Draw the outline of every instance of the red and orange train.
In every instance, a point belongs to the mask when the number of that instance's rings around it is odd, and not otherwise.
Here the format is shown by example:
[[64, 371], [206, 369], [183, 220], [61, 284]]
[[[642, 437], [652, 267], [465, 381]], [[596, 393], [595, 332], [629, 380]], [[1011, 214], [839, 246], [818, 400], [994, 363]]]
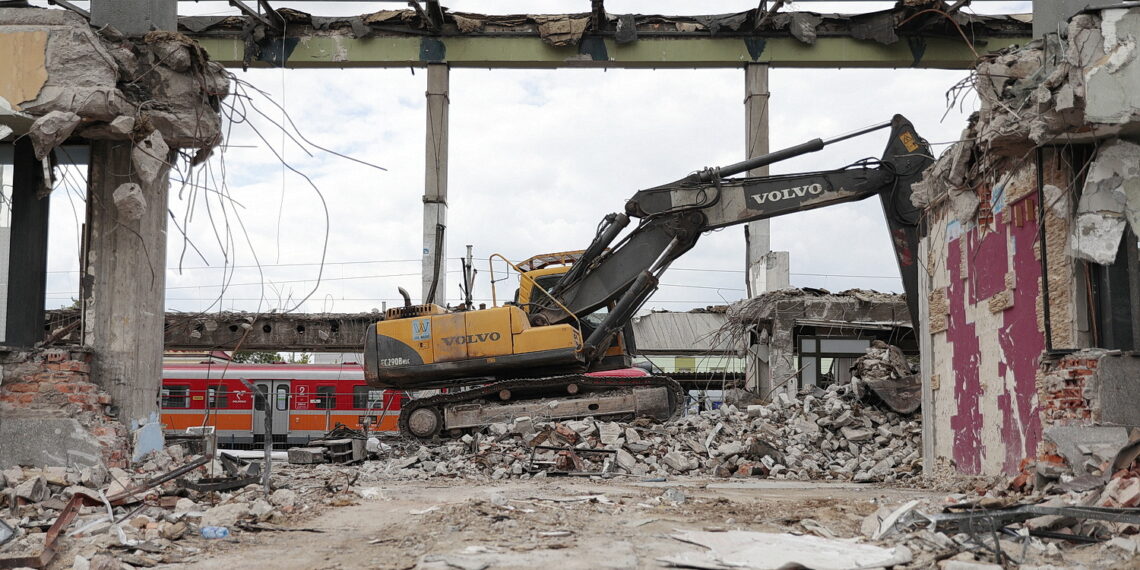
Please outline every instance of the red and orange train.
[[[357, 430], [396, 432], [401, 402], [408, 397], [401, 391], [376, 389], [366, 385], [361, 366], [355, 362], [338, 365], [281, 364], [245, 364], [222, 361], [208, 361], [194, 364], [170, 363], [164, 365], [161, 398], [162, 422], [167, 433], [184, 433], [188, 427], [213, 426], [221, 447], [243, 447], [262, 444], [266, 436], [265, 415], [272, 414], [272, 439], [277, 446], [298, 445], [321, 437], [339, 423]], [[243, 383], [244, 378], [268, 397], [257, 399]]]

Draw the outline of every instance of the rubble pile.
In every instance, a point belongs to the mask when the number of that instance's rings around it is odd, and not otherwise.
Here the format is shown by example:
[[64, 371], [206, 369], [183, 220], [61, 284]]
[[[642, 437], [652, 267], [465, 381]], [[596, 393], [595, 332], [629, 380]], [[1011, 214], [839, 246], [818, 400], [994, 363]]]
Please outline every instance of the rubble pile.
[[850, 386], [834, 385], [825, 390], [813, 389], [794, 397], [783, 392], [769, 404], [748, 406], [744, 412], [731, 405], [691, 415], [664, 425], [641, 420], [626, 423], [591, 419], [550, 423], [523, 417], [490, 426], [487, 433], [465, 435], [460, 439], [433, 446], [424, 445], [402, 451], [397, 448], [385, 460], [364, 465], [366, 472], [394, 478], [459, 477], [524, 478], [554, 474], [611, 474], [656, 477], [679, 475], [749, 476], [805, 480], [897, 481], [920, 474], [920, 424], [917, 416], [908, 416], [857, 402]]
[[913, 567], [932, 567], [942, 559], [963, 563], [1051, 565], [1055, 567], [1132, 567], [1140, 550], [1140, 514], [1135, 507], [1140, 506], [1140, 466], [1135, 462], [1140, 450], [1140, 432], [1133, 432], [1128, 443], [1097, 464], [1094, 474], [1075, 475], [1071, 472], [1057, 476], [1055, 466], [1047, 474], [1034, 477], [1032, 462], [1025, 462], [1029, 469], [1004, 482], [977, 482], [961, 493], [953, 493], [939, 502], [914, 500], [902, 505], [883, 507], [864, 520], [861, 530], [871, 540], [908, 547], [914, 554]]
[[[62, 516], [75, 495], [83, 495], [74, 520], [65, 526], [51, 547], [57, 558], [77, 568], [97, 568], [144, 567], [184, 561], [202, 551], [207, 538], [223, 537], [240, 529], [260, 530], [257, 526], [282, 522], [287, 515], [309, 508], [296, 491], [281, 487], [265, 497], [262, 485], [247, 485], [223, 491], [198, 492], [188, 486], [226, 480], [217, 476], [226, 470], [219, 460], [188, 454], [182, 446], [176, 445], [154, 452], [133, 469], [97, 466], [81, 468], [47, 467], [41, 469], [14, 467], [0, 472], [0, 566], [6, 567], [6, 561], [37, 557], [44, 553], [49, 528]], [[160, 485], [147, 482], [180, 468], [188, 468], [197, 463], [202, 465]]]

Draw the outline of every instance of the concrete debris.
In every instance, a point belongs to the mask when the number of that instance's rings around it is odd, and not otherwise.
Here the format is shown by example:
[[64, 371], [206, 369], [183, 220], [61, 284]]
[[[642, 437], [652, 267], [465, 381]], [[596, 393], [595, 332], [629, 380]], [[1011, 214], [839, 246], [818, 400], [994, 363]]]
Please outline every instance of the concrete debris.
[[1091, 52], [1089, 65], [1085, 66], [1083, 77], [1086, 93], [1086, 116], [1090, 122], [1118, 125], [1140, 121], [1140, 97], [1134, 88], [1140, 81], [1140, 66], [1136, 61], [1136, 38], [1140, 33], [1140, 9], [1108, 9], [1101, 12], [1100, 37], [1090, 34], [1086, 37], [1086, 49]]
[[64, 111], [51, 111], [35, 120], [29, 133], [33, 146], [35, 155], [38, 160], [44, 160], [54, 148], [61, 145], [69, 138], [81, 121], [80, 116], [72, 112]]
[[114, 203], [122, 218], [129, 220], [139, 220], [146, 209], [146, 200], [143, 194], [142, 189], [138, 184], [129, 182], [123, 184], [116, 188], [113, 194]]
[[[32, 128], [36, 153], [41, 159], [72, 133], [90, 139], [129, 140], [135, 127], [129, 120], [160, 132], [168, 145], [180, 148], [208, 148], [218, 144], [221, 136], [220, 101], [228, 95], [230, 75], [223, 67], [209, 60], [207, 54], [192, 39], [175, 32], [151, 32], [140, 40], [130, 40], [112, 33], [96, 33], [86, 20], [70, 12], [59, 14], [15, 8], [0, 8], [0, 25], [8, 28], [38, 26], [47, 33], [46, 48], [40, 45], [42, 84], [9, 104], [37, 118], [58, 117]], [[156, 153], [162, 161], [167, 158], [164, 153]]]
[[[997, 173], [1012, 171], [1034, 147], [1058, 143], [1091, 143], [1108, 140], [1101, 152], [1121, 144], [1113, 138], [1134, 133], [1140, 120], [1140, 91], [1132, 88], [1140, 79], [1136, 40], [1140, 35], [1140, 8], [1106, 9], [1074, 15], [1063, 34], [1038, 40], [1023, 47], [984, 57], [978, 64], [974, 86], [982, 106], [958, 141], [928, 169], [922, 181], [914, 185], [912, 200], [917, 207], [930, 208], [949, 198], [955, 217], [964, 224], [973, 223], [979, 214], [979, 203], [1002, 197], [994, 183]], [[1110, 263], [1115, 256], [1126, 218], [1135, 227], [1140, 208], [1131, 204], [1127, 215], [1115, 199], [1105, 202], [1106, 183], [1128, 195], [1124, 180], [1135, 184], [1136, 150], [1118, 148], [1105, 158], [1112, 163], [1103, 177], [1090, 174], [1085, 193], [1095, 204], [1081, 204], [1071, 239], [1073, 256], [1100, 264]], [[1129, 164], [1133, 172], [1126, 174], [1115, 166]], [[1140, 195], [1140, 188], [1131, 190], [1130, 196]]]
[[[6, 561], [40, 555], [45, 543], [47, 529], [74, 495], [86, 495], [94, 506], [81, 508], [73, 522], [62, 529], [61, 538], [66, 537], [69, 561], [74, 558], [73, 567], [118, 570], [130, 566], [152, 566], [163, 563], [182, 563], [203, 551], [197, 538], [200, 528], [212, 526], [227, 528], [230, 533], [241, 531], [242, 525], [284, 521], [286, 516], [306, 510], [317, 498], [326, 495], [324, 488], [306, 493], [280, 487], [266, 500], [262, 485], [251, 485], [229, 492], [198, 493], [185, 487], [185, 483], [215, 477], [223, 471], [221, 462], [188, 453], [178, 444], [151, 453], [132, 469], [72, 468], [6, 468], [0, 477], [0, 521], [17, 531], [12, 540], [0, 545], [0, 566], [7, 568]], [[145, 482], [180, 467], [193, 468], [192, 464], [201, 465], [178, 478], [148, 489]], [[143, 489], [134, 497], [121, 492], [125, 489]], [[124, 553], [123, 547], [136, 547], [133, 554]]]
[[154, 183], [160, 174], [165, 174], [170, 149], [164, 140], [162, 134], [157, 130], [152, 132], [145, 138], [137, 143], [133, 148], [131, 153], [132, 163], [139, 178], [148, 186]]
[[921, 402], [921, 380], [918, 374], [917, 363], [909, 363], [900, 348], [875, 339], [867, 350], [865, 355], [857, 359], [851, 369], [851, 386], [857, 398], [862, 399], [869, 397], [877, 399], [896, 412], [910, 414], [917, 410]]
[[[826, 390], [812, 390], [797, 396], [784, 395], [769, 404], [751, 406], [747, 414], [731, 406], [691, 415], [664, 425], [639, 420], [627, 423], [588, 419], [562, 422], [533, 422], [534, 434], [523, 436], [505, 423], [481, 437], [466, 436], [434, 446], [420, 445], [412, 448], [394, 444], [391, 452], [360, 467], [365, 474], [395, 479], [443, 477], [521, 479], [565, 471], [603, 472], [608, 460], [614, 473], [645, 477], [692, 475], [808, 480], [813, 479], [866, 482], [908, 480], [920, 474], [920, 424], [917, 416], [909, 416], [857, 402], [850, 386], [834, 386]], [[567, 451], [531, 447], [540, 445], [570, 447]], [[573, 462], [577, 469], [558, 469], [559, 462]], [[617, 453], [599, 454], [591, 450], [612, 450]]]
[[1119, 139], [1111, 141], [1100, 147], [1090, 167], [1076, 213], [1076, 229], [1071, 238], [1072, 254], [1078, 258], [1106, 265], [1115, 262], [1126, 219], [1136, 232], [1140, 222], [1140, 145]]

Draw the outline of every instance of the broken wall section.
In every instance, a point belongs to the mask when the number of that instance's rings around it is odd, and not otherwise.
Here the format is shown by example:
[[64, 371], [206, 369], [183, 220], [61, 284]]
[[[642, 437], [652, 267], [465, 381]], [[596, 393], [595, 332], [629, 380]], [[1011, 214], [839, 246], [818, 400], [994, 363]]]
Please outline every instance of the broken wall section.
[[[1073, 18], [1065, 32], [980, 61], [974, 85], [982, 104], [956, 144], [943, 154], [914, 188], [914, 204], [925, 209], [930, 229], [922, 244], [928, 266], [928, 296], [921, 300], [929, 340], [928, 415], [934, 455], [952, 460], [959, 470], [969, 473], [1014, 473], [1023, 459], [1037, 456], [1047, 428], [1057, 425], [1102, 425], [1109, 385], [1095, 380], [1097, 358], [1082, 354], [1042, 360], [1049, 350], [1090, 347], [1099, 327], [1086, 301], [1094, 296], [1087, 264], [1114, 263], [1124, 239], [1135, 239], [1140, 201], [1140, 113], [1140, 92], [1122, 84], [1136, 85], [1135, 38], [1140, 36], [1140, 8], [1083, 13]], [[1116, 421], [1135, 422], [1130, 414], [1119, 414]]]
[[107, 467], [125, 467], [130, 458], [129, 445], [130, 438], [125, 426], [114, 417], [111, 397], [90, 380], [90, 353], [79, 349], [10, 354], [0, 367], [0, 470], [16, 466]]
[[755, 359], [759, 378], [748, 387], [763, 399], [775, 398], [780, 391], [793, 396], [799, 389], [798, 378], [800, 367], [797, 355], [796, 336], [800, 326], [814, 326], [836, 331], [833, 336], [845, 336], [861, 330], [861, 324], [872, 326], [862, 333], [865, 338], [877, 338], [875, 334], [882, 334], [885, 341], [899, 344], [895, 329], [909, 329], [911, 321], [905, 296], [855, 289], [834, 294], [822, 289], [786, 289], [770, 292], [733, 304], [726, 313], [727, 323], [722, 331], [734, 346], [749, 346], [747, 358]]

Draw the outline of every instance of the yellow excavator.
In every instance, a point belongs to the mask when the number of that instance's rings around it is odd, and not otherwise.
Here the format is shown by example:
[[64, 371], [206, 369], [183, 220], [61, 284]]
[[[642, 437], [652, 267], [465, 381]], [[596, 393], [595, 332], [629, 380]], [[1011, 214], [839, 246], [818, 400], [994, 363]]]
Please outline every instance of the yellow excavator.
[[[548, 419], [645, 416], [664, 421], [682, 412], [685, 392], [675, 380], [630, 367], [634, 346], [625, 326], [657, 288], [659, 278], [672, 262], [692, 248], [704, 232], [756, 220], [879, 196], [887, 219], [912, 318], [917, 318], [917, 244], [920, 232], [920, 211], [910, 203], [911, 187], [934, 160], [928, 146], [905, 117], [897, 115], [890, 121], [826, 140], [817, 139], [725, 167], [704, 169], [671, 183], [639, 191], [625, 204], [625, 212], [605, 215], [587, 249], [537, 256], [514, 266], [521, 276], [515, 299], [500, 306], [475, 309], [468, 302], [454, 310], [434, 304], [413, 305], [404, 291], [405, 306], [392, 308], [368, 330], [365, 342], [365, 376], [370, 386], [411, 391], [445, 389], [445, 393], [405, 401], [399, 421], [401, 433], [421, 439], [460, 435], [463, 431], [520, 416]], [[881, 159], [868, 158], [835, 170], [759, 177], [729, 177], [782, 160], [820, 150], [830, 144], [889, 127], [891, 134]], [[635, 228], [619, 239], [632, 218], [639, 220]]]

